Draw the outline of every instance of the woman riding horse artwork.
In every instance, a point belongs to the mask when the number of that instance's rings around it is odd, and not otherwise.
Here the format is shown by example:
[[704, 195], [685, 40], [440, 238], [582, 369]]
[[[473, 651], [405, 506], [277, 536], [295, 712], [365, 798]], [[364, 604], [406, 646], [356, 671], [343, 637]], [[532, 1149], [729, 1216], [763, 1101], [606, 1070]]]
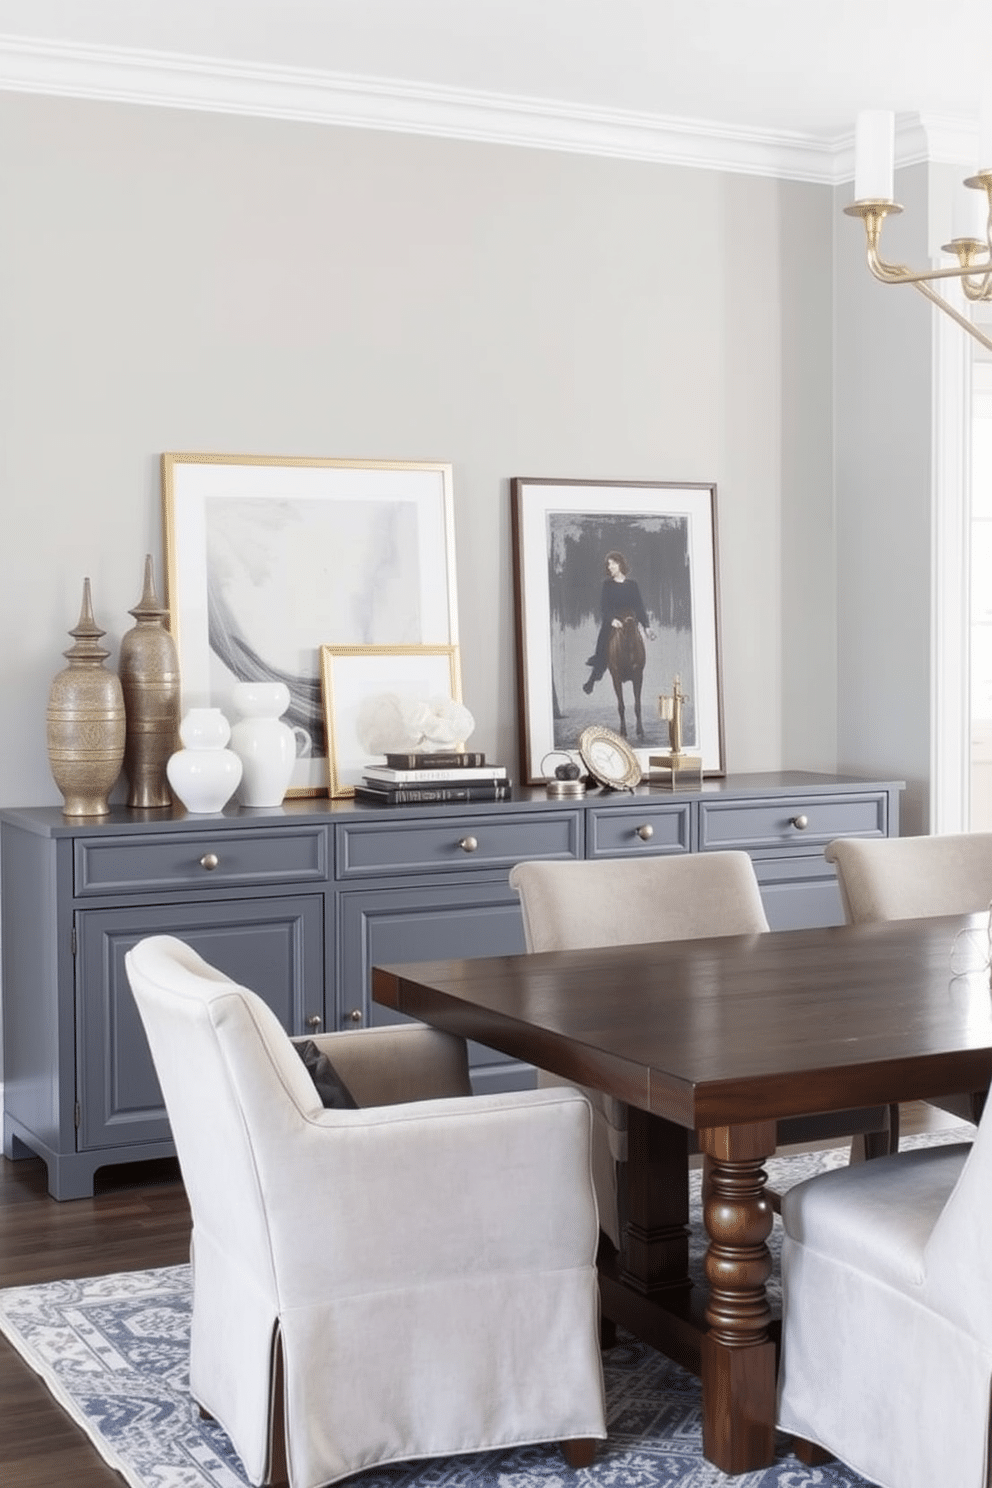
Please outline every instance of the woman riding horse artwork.
[[545, 781], [550, 755], [575, 754], [584, 731], [604, 727], [624, 738], [649, 779], [654, 755], [671, 748], [667, 718], [660, 716], [658, 700], [679, 677], [682, 753], [702, 759], [704, 774], [723, 774], [717, 587], [715, 487], [701, 483], [685, 486], [669, 482], [569, 480], [515, 477], [511, 481], [517, 675], [522, 772], [530, 784]]
[[[689, 524], [683, 514], [591, 507], [586, 511], [573, 505], [548, 512], [546, 522], [550, 678], [554, 748], [573, 750], [583, 728], [593, 721], [607, 725], [645, 752], [664, 743], [668, 733], [658, 718], [654, 698], [676, 673], [694, 683], [693, 590]], [[691, 703], [686, 720], [688, 740], [696, 724]], [[642, 691], [649, 701], [642, 713]]]
[[627, 559], [620, 551], [611, 551], [605, 558], [606, 577], [603, 582], [600, 605], [600, 628], [595, 651], [585, 664], [592, 669], [582, 691], [590, 695], [595, 684], [609, 671], [615, 693], [619, 718], [619, 732], [623, 737], [627, 735], [624, 687], [628, 682], [631, 686], [637, 739], [644, 739], [641, 696], [646, 656], [644, 639], [655, 639], [637, 582], [630, 577]]

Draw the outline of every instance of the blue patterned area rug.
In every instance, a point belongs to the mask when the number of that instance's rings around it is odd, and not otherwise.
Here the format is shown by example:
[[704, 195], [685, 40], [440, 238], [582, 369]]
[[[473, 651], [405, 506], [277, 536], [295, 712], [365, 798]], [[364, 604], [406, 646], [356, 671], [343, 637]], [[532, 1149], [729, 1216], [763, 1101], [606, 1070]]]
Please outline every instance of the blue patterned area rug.
[[[247, 1478], [223, 1431], [214, 1423], [201, 1420], [188, 1392], [188, 1347], [191, 1295], [190, 1269], [181, 1266], [0, 1290], [0, 1329], [108, 1462], [132, 1488], [247, 1488]], [[732, 1488], [872, 1488], [865, 1479], [838, 1463], [809, 1469], [790, 1454], [788, 1438], [780, 1438], [775, 1466], [730, 1478], [702, 1457], [699, 1381], [646, 1345], [621, 1332], [619, 1345], [604, 1353], [609, 1440], [599, 1445], [593, 1466], [575, 1473], [567, 1468], [557, 1446], [539, 1446], [389, 1466], [352, 1477], [348, 1488], [565, 1488]], [[768, 1163], [769, 1182], [781, 1191], [811, 1174], [847, 1161], [846, 1148], [779, 1158]], [[698, 1197], [698, 1174], [693, 1174], [693, 1268], [700, 1267], [703, 1252]], [[904, 1146], [960, 1140], [970, 1130], [957, 1128], [905, 1141]], [[779, 1220], [769, 1244], [778, 1257]]]

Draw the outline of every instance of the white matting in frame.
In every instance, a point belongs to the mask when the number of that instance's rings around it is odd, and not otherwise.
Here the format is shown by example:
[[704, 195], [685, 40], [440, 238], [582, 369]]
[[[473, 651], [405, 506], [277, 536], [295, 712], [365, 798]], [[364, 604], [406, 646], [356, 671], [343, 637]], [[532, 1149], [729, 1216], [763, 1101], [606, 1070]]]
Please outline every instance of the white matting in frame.
[[219, 706], [233, 722], [230, 689], [236, 681], [285, 681], [292, 699], [285, 720], [297, 733], [299, 753], [287, 795], [318, 795], [327, 790], [329, 776], [320, 672], [321, 644], [368, 646], [453, 645], [458, 641], [451, 470], [448, 464], [164, 453], [162, 463], [167, 592], [171, 626], [179, 652], [183, 712], [193, 706]]
[[329, 793], [332, 797], [351, 796], [370, 763], [382, 763], [378, 756], [373, 760], [359, 738], [357, 723], [360, 707], [368, 698], [386, 693], [415, 701], [446, 700], [462, 701], [458, 647], [339, 647], [321, 646], [321, 666], [327, 727], [329, 766]]
[[[647, 779], [649, 755], [669, 749], [668, 725], [659, 715], [658, 696], [671, 693], [676, 675], [689, 700], [683, 711], [683, 750], [701, 756], [705, 775], [724, 774], [720, 658], [715, 486], [657, 482], [619, 482], [515, 478], [511, 481], [518, 664], [521, 773], [530, 784], [547, 778], [541, 762], [552, 752], [574, 751], [583, 728], [599, 724], [623, 735], [636, 754]], [[640, 676], [640, 721], [631, 679], [621, 681], [619, 696], [606, 658], [616, 599], [622, 592], [643, 643], [643, 669]], [[623, 585], [612, 582], [622, 569]]]

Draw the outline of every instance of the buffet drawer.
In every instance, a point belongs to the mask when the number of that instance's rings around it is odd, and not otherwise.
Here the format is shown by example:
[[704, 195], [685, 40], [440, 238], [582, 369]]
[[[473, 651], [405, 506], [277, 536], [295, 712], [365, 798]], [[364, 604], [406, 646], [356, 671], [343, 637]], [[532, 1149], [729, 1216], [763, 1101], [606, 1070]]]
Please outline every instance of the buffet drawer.
[[322, 881], [328, 877], [327, 849], [328, 835], [323, 825], [285, 830], [232, 831], [224, 830], [147, 837], [81, 838], [74, 843], [75, 892], [78, 896], [136, 894], [153, 891]]
[[393, 815], [383, 821], [340, 824], [336, 827], [336, 859], [338, 880], [353, 880], [365, 877], [445, 871], [460, 872], [510, 868], [514, 863], [531, 858], [580, 858], [582, 854], [582, 815], [576, 811], [559, 810], [546, 814], [467, 813], [443, 814], [443, 809], [429, 819], [404, 820]]
[[691, 806], [687, 803], [654, 804], [643, 801], [630, 808], [615, 806], [599, 809], [591, 806], [587, 812], [587, 857], [646, 856], [687, 853], [691, 851]]
[[742, 849], [758, 851], [820, 847], [838, 836], [888, 836], [888, 796], [884, 793], [866, 793], [846, 796], [777, 798], [760, 801], [721, 802], [707, 801], [700, 803], [699, 850]]

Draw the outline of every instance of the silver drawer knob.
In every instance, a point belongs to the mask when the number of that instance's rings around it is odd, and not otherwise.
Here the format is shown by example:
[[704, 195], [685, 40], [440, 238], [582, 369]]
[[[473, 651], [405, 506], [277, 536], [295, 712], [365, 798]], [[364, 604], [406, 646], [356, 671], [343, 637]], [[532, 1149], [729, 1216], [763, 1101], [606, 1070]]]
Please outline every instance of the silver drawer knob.
[[306, 1026], [316, 1033], [321, 1030], [323, 1021], [320, 1015], [314, 1014], [306, 1018]]
[[809, 819], [805, 814], [801, 814], [791, 819], [791, 825], [799, 831], [805, 830], [809, 824]]
[[643, 841], [649, 841], [654, 836], [654, 829], [652, 825], [646, 823], [636, 829], [636, 835]]
[[478, 847], [478, 840], [473, 836], [467, 836], [459, 841], [458, 845], [465, 853], [472, 853], [476, 851]]
[[363, 1014], [361, 1009], [352, 1009], [347, 1015], [347, 1020], [354, 1025], [361, 1025], [363, 1021]]
[[217, 855], [211, 852], [203, 855], [199, 861], [201, 866], [204, 870], [211, 871], [217, 868], [219, 864], [219, 859]]

